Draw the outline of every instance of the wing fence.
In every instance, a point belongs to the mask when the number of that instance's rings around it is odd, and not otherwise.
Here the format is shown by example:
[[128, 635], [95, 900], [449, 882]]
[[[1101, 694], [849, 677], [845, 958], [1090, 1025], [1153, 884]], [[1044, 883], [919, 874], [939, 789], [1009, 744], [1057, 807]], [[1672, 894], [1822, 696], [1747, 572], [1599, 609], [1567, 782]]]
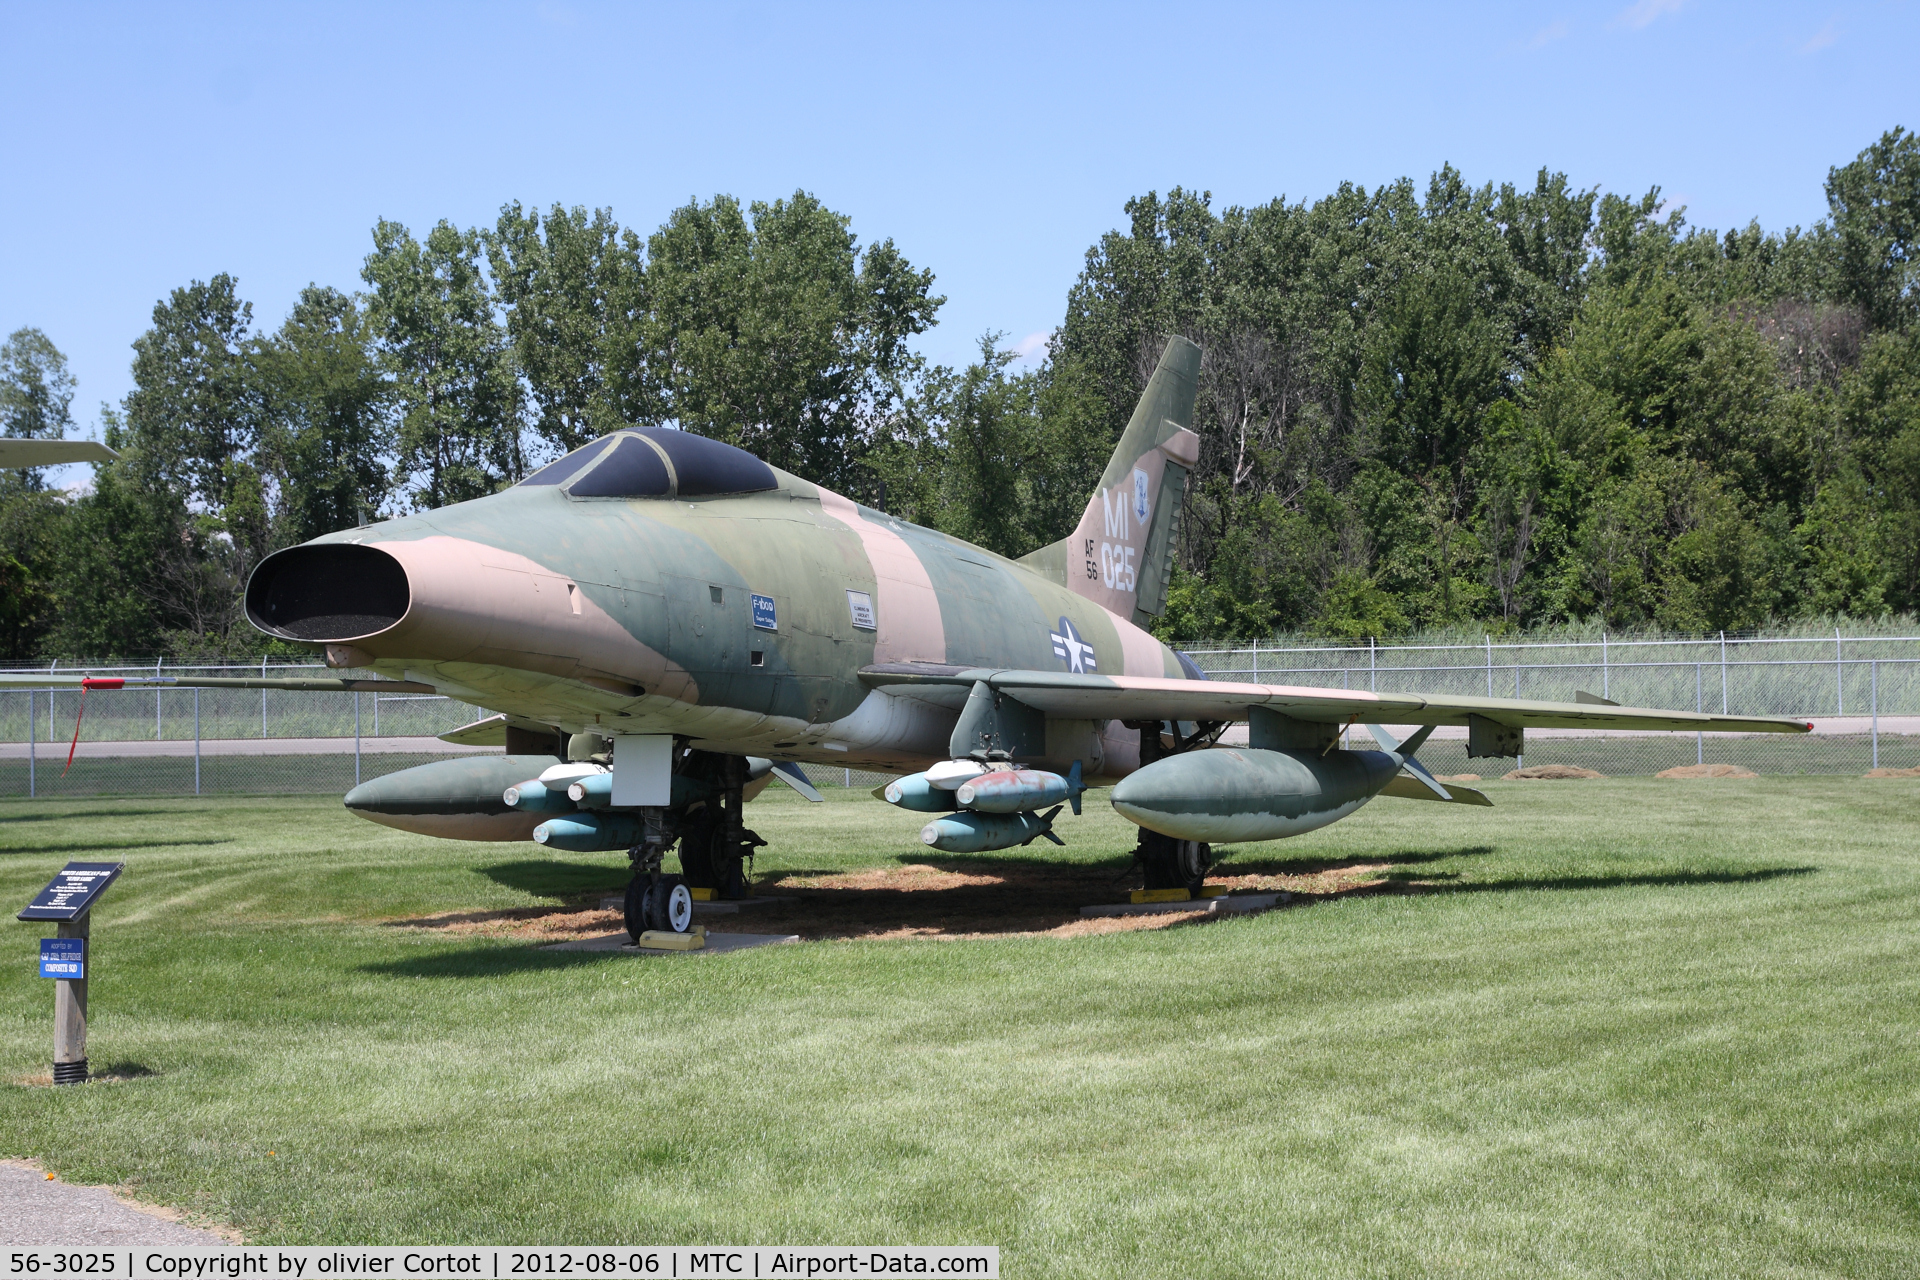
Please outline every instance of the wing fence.
[[[1722, 762], [1769, 774], [1860, 774], [1871, 769], [1920, 769], [1920, 636], [1844, 635], [1830, 637], [1547, 640], [1486, 639], [1479, 644], [1232, 646], [1188, 651], [1211, 678], [1379, 691], [1509, 696], [1571, 702], [1579, 690], [1635, 706], [1807, 718], [1817, 725], [1812, 736], [1529, 730], [1525, 764], [1573, 764], [1616, 776], [1653, 774], [1677, 766]], [[487, 714], [464, 703], [434, 695], [173, 689], [81, 693], [70, 689], [0, 692], [0, 796], [342, 793], [360, 781], [432, 760], [476, 751], [440, 742], [436, 736]], [[59, 675], [298, 676], [347, 674], [312, 664], [81, 666], [63, 662], [30, 670]], [[1438, 773], [1502, 774], [1513, 762], [1468, 759], [1463, 730], [1439, 730], [1420, 755]], [[889, 775], [818, 767], [809, 770], [818, 786], [873, 787]]]

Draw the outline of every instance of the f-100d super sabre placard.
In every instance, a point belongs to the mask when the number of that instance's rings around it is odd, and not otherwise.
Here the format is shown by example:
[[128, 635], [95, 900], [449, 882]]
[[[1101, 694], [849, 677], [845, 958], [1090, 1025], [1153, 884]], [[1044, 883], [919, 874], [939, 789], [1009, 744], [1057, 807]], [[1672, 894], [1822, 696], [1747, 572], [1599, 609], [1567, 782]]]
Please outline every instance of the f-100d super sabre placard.
[[102, 893], [124, 869], [125, 863], [87, 862], [70, 862], [16, 917], [21, 920], [71, 921], [86, 913]]

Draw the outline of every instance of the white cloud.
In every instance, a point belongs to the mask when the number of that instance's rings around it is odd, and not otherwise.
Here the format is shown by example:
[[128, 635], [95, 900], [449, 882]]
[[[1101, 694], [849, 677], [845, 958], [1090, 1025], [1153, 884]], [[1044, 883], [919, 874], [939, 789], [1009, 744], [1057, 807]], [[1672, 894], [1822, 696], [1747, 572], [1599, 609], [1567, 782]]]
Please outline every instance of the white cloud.
[[1541, 29], [1533, 35], [1527, 43], [1528, 48], [1536, 49], [1563, 38], [1569, 34], [1569, 22], [1563, 17]]
[[1023, 338], [1011, 348], [1020, 359], [1029, 360], [1044, 357], [1047, 346], [1053, 336], [1054, 330], [1047, 330], [1032, 333]]
[[1683, 7], [1685, 0], [1637, 0], [1634, 4], [1620, 14], [1618, 20], [1634, 30], [1643, 29], [1662, 17], [1677, 12]]
[[1800, 46], [1800, 53], [1812, 53], [1831, 45], [1836, 41], [1838, 33], [1836, 21], [1830, 18], [1813, 36]]

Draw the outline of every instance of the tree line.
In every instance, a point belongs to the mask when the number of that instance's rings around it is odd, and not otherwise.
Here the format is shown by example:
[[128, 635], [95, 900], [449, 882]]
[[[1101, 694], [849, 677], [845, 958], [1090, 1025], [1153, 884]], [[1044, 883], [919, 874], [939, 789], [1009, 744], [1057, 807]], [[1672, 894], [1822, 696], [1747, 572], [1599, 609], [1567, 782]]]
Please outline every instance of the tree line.
[[[1808, 229], [1695, 229], [1653, 189], [1638, 199], [1576, 187], [1544, 168], [1529, 186], [1472, 184], [1448, 165], [1428, 179], [1215, 211], [1208, 194], [1179, 188], [1128, 202], [1126, 223], [1091, 247], [1043, 361], [1022, 371], [992, 333], [964, 369], [931, 364], [913, 351], [945, 300], [888, 239], [861, 245], [848, 220], [803, 192], [775, 202], [693, 201], [644, 239], [601, 209], [504, 207], [492, 228], [375, 226], [357, 293], [310, 285], [278, 328], [261, 328], [229, 275], [174, 289], [134, 346], [132, 393], [100, 413], [105, 441], [123, 453], [78, 494], [51, 493], [33, 472], [0, 474], [0, 641], [9, 656], [252, 654], [270, 646], [239, 617], [244, 577], [265, 553], [331, 530], [480, 496], [620, 424], [669, 424], [739, 444], [777, 465], [905, 517], [1015, 556], [1068, 533], [1170, 332], [1201, 344], [1200, 467], [1189, 483], [1164, 635], [1173, 641], [1290, 631], [1354, 637], [1475, 623], [1497, 632], [1570, 620], [1704, 632], [1828, 614], [1869, 617], [1920, 610], [1920, 140], [1897, 127], [1827, 175], [1828, 216]], [[0, 434], [44, 437], [70, 431], [75, 387], [53, 342], [25, 328], [0, 347]]]

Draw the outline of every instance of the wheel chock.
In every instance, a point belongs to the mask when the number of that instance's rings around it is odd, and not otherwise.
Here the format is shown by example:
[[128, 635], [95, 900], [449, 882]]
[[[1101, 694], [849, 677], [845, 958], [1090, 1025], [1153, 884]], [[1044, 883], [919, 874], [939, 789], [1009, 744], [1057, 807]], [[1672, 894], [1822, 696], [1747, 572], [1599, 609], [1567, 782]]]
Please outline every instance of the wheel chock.
[[1230, 892], [1229, 887], [1222, 885], [1204, 885], [1196, 896], [1200, 899], [1209, 899], [1227, 896]]
[[1137, 904], [1148, 903], [1182, 902], [1192, 900], [1192, 895], [1187, 889], [1160, 889], [1156, 890], [1135, 890], [1130, 893], [1130, 902]]
[[688, 891], [692, 900], [698, 902], [709, 902], [717, 899], [717, 891], [711, 887], [695, 887], [689, 886]]
[[706, 930], [704, 926], [696, 926], [687, 933], [678, 933], [648, 930], [642, 933], [634, 944], [638, 948], [661, 950], [693, 950], [704, 949], [706, 942]]

